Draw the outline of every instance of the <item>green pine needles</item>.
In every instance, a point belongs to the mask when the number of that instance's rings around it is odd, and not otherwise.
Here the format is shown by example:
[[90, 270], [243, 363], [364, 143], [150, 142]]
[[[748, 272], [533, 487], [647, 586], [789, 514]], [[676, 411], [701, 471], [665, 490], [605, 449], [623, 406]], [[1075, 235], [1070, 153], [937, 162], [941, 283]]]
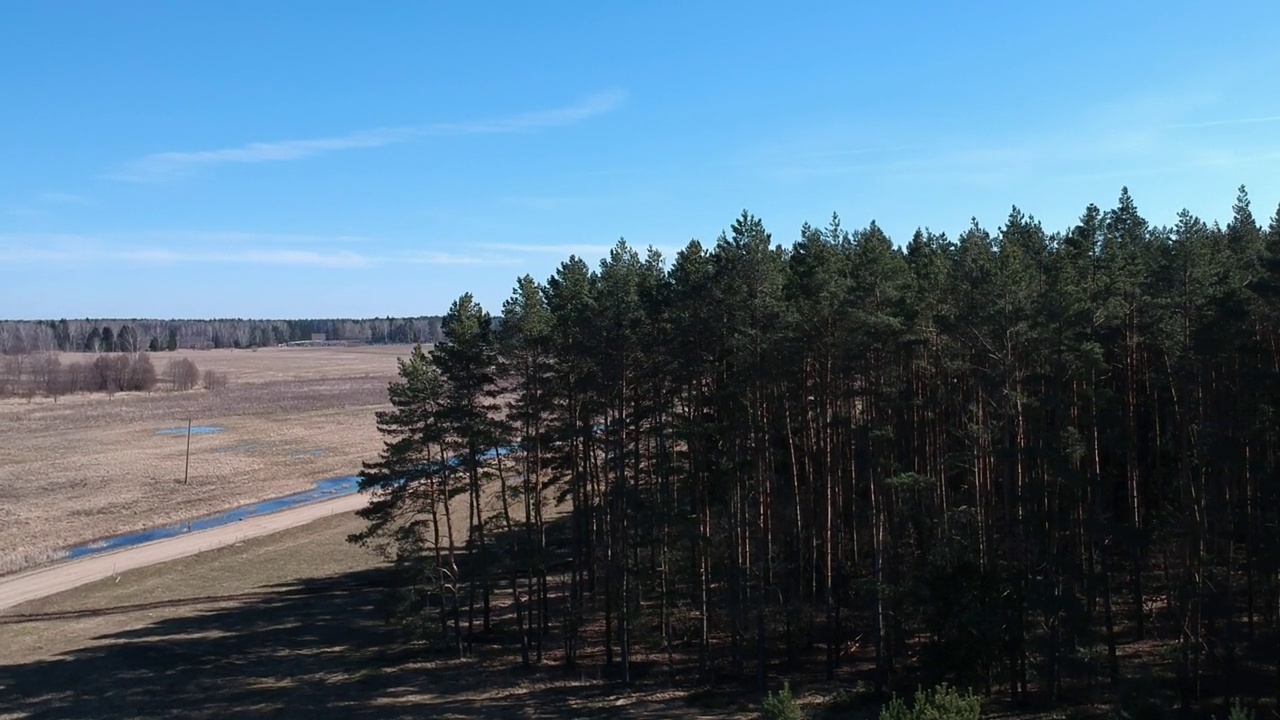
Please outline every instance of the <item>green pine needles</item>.
[[764, 720], [802, 720], [806, 715], [790, 691], [789, 682], [784, 682], [782, 690], [768, 693], [763, 701], [761, 716]]
[[981, 700], [970, 692], [963, 693], [948, 684], [944, 683], [929, 690], [917, 690], [909, 707], [901, 698], [893, 697], [882, 710], [879, 716], [880, 720], [979, 720], [981, 713]]
[[1232, 702], [1227, 716], [1227, 720], [1256, 720], [1256, 712], [1244, 706], [1241, 700], [1237, 699]]

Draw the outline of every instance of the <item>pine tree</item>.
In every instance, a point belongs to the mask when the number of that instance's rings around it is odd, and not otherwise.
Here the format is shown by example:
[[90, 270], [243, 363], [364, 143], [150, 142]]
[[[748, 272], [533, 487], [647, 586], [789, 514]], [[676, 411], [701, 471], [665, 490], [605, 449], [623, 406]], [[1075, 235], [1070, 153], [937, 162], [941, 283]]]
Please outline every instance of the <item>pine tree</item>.
[[[470, 495], [468, 544], [479, 557], [479, 588], [482, 606], [482, 629], [487, 634], [491, 629], [491, 604], [492, 582], [489, 544], [486, 539], [486, 523], [482, 481], [486, 475], [485, 463], [496, 449], [507, 446], [503, 425], [495, 415], [497, 347], [489, 315], [468, 292], [454, 302], [441, 323], [446, 340], [430, 356], [444, 383], [444, 399], [441, 416], [448, 435], [446, 446], [457, 460], [468, 481]], [[469, 583], [468, 642], [475, 637], [474, 619], [476, 582]]]
[[[426, 635], [431, 625], [424, 617], [434, 599], [439, 608], [439, 638], [443, 644], [452, 646], [460, 656], [463, 652], [458, 591], [460, 576], [455, 550], [451, 506], [460, 484], [450, 484], [458, 469], [448, 461], [445, 448], [449, 430], [445, 423], [446, 390], [441, 374], [418, 344], [407, 358], [398, 361], [400, 379], [388, 385], [391, 410], [377, 412], [378, 431], [386, 438], [379, 459], [364, 463], [360, 478], [360, 490], [371, 495], [369, 504], [357, 512], [369, 525], [349, 540], [380, 549], [407, 573], [408, 596], [397, 607], [401, 624], [413, 629], [416, 636]], [[453, 636], [448, 634], [448, 618], [451, 613], [454, 621]]]
[[[1242, 188], [1225, 229], [1183, 211], [1172, 227], [1152, 227], [1125, 189], [1109, 212], [1090, 204], [1070, 229], [1053, 234], [1015, 206], [994, 236], [975, 221], [955, 239], [921, 229], [900, 249], [874, 222], [850, 234], [835, 216], [824, 229], [804, 225], [789, 250], [776, 245], [761, 220], [744, 211], [710, 249], [693, 240], [667, 266], [661, 254], [618, 243], [596, 271], [572, 256], [545, 283], [519, 279], [496, 332], [473, 298], [464, 295], [443, 321], [447, 341], [430, 357], [416, 353], [391, 389], [393, 411], [379, 420], [389, 440], [381, 460], [368, 466], [371, 534], [398, 550], [404, 570], [426, 580], [403, 606], [440, 609], [439, 629], [463, 651], [459, 594], [468, 594], [470, 642], [484, 639], [473, 625], [477, 594], [513, 603], [522, 665], [558, 652], [567, 667], [593, 655], [624, 680], [634, 680], [637, 658], [665, 656], [669, 678], [677, 680], [682, 655], [708, 684], [727, 674], [765, 685], [777, 659], [801, 673], [810, 661], [838, 679], [845, 658], [865, 647], [877, 691], [890, 694], [908, 677], [959, 683], [1026, 702], [1069, 697], [1123, 683], [1123, 645], [1143, 638], [1173, 650], [1183, 705], [1189, 709], [1244, 692], [1245, 663], [1274, 663], [1259, 653], [1280, 616], [1280, 493], [1272, 481], [1280, 463], [1280, 210], [1263, 233]], [[454, 565], [447, 497], [468, 504], [469, 568]], [[565, 509], [565, 545], [548, 539], [553, 503]]]
[[[524, 537], [527, 595], [530, 599], [527, 622], [533, 633], [536, 659], [540, 663], [543, 657], [543, 640], [549, 629], [546, 528], [544, 514], [544, 447], [549, 444], [548, 430], [552, 414], [554, 369], [552, 364], [553, 322], [545, 297], [545, 289], [527, 275], [520, 279], [510, 299], [504, 303], [500, 337], [502, 372], [511, 384], [515, 396], [509, 414], [522, 455], [522, 494], [524, 509]], [[525, 608], [517, 607], [518, 620], [522, 627], [527, 621], [519, 613]]]

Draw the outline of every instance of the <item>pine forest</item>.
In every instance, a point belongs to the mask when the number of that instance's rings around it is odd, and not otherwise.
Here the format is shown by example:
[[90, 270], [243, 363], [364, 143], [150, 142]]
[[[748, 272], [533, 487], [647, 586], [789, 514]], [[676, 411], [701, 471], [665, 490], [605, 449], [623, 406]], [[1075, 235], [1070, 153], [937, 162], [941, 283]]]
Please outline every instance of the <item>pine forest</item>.
[[710, 247], [693, 240], [672, 259], [619, 242], [597, 268], [571, 256], [544, 283], [526, 275], [493, 317], [468, 294], [457, 299], [441, 323], [446, 342], [404, 358], [379, 424], [386, 446], [361, 475], [373, 499], [358, 541], [385, 548], [401, 572], [394, 603], [406, 637], [461, 656], [496, 646], [516, 664], [598, 668], [625, 682], [649, 673], [681, 683], [775, 687], [788, 676], [859, 680], [880, 697], [946, 681], [1025, 706], [1053, 707], [1133, 685], [1146, 672], [1184, 708], [1280, 695], [1280, 218], [1256, 220], [1243, 186], [1225, 228], [1182, 211], [1169, 226], [1148, 222], [1125, 189], [1112, 209], [1087, 206], [1072, 228], [1054, 233], [1016, 207], [994, 231], [974, 222], [955, 237], [924, 230], [898, 243], [878, 227], [804, 226], [787, 247], [746, 211]]

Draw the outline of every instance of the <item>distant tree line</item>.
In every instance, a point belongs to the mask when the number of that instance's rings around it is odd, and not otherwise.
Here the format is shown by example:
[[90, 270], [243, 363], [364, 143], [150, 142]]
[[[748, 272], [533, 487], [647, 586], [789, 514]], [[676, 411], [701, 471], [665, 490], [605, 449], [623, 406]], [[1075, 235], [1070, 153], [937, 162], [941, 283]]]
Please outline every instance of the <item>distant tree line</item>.
[[[975, 221], [955, 239], [923, 229], [899, 247], [874, 222], [859, 230], [805, 225], [790, 248], [776, 245], [761, 220], [744, 212], [710, 249], [692, 241], [671, 262], [619, 242], [596, 270], [572, 256], [544, 283], [522, 277], [497, 323], [467, 294], [442, 319], [446, 343], [404, 359], [378, 423], [386, 448], [363, 472], [369, 526], [352, 540], [386, 544], [411, 581], [400, 610], [417, 632], [463, 655], [473, 642], [506, 642], [525, 665], [549, 658], [570, 668], [592, 656], [626, 680], [641, 663], [691, 668], [686, 677], [766, 683], [771, 673], [821, 668], [831, 678], [854, 656], [870, 663], [868, 681], [878, 694], [945, 680], [1024, 703], [1051, 703], [1127, 682], [1118, 648], [1143, 641], [1143, 665], [1176, 679], [1173, 704], [1196, 708], [1215, 698], [1280, 697], [1280, 212], [1262, 229], [1243, 187], [1225, 228], [1182, 211], [1171, 226], [1150, 225], [1125, 189], [1110, 211], [1089, 205], [1072, 228], [1053, 234], [1016, 207], [994, 234]], [[498, 635], [491, 594], [513, 603], [513, 618]]]
[[329, 341], [381, 344], [433, 343], [440, 339], [440, 317], [391, 318], [366, 319], [243, 320], [239, 319], [203, 320], [90, 320], [0, 321], [0, 354], [12, 355], [51, 351], [70, 352], [120, 352], [124, 353], [170, 351], [181, 348], [202, 349], [263, 347], [310, 340], [316, 334], [324, 334]]
[[219, 390], [229, 385], [227, 376], [211, 369], [201, 374], [195, 363], [188, 357], [166, 362], [164, 377], [159, 377], [149, 353], [98, 353], [92, 360], [65, 362], [55, 351], [0, 356], [0, 397], [23, 397], [29, 400], [39, 395], [56, 400], [63, 395], [78, 393], [150, 392], [163, 385], [174, 391], [189, 391], [200, 385], [209, 390]]

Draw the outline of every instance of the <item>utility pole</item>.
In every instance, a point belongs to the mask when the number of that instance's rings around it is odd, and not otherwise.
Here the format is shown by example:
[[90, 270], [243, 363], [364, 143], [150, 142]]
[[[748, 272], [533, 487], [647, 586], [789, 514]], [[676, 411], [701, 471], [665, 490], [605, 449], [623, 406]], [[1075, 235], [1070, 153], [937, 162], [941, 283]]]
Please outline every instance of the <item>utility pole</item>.
[[191, 434], [192, 422], [191, 418], [189, 418], [188, 425], [188, 430], [186, 438], [186, 455], [184, 467], [184, 478], [183, 483], [184, 485], [188, 484], [189, 463], [190, 457]]

